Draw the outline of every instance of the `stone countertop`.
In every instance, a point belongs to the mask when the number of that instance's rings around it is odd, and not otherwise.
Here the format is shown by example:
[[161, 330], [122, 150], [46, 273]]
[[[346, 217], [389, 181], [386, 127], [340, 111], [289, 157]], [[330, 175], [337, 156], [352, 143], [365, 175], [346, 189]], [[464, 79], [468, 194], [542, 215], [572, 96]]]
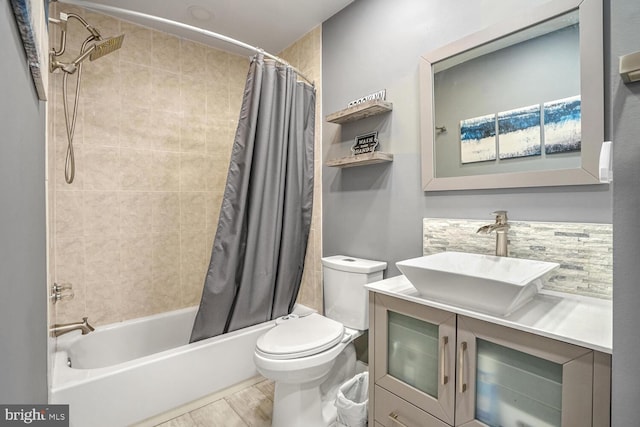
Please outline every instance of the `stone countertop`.
[[612, 301], [552, 291], [544, 289], [527, 304], [508, 316], [502, 317], [483, 313], [423, 298], [404, 275], [403, 275], [364, 285], [368, 290], [477, 319], [588, 348], [608, 354], [612, 354]]

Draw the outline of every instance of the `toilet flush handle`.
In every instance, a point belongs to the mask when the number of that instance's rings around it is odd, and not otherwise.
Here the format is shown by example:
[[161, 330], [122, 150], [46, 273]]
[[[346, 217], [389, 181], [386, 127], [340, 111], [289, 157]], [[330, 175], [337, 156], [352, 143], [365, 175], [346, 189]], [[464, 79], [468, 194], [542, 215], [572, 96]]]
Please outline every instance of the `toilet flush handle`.
[[286, 315], [276, 319], [276, 325], [278, 325], [288, 320], [298, 319], [296, 318], [300, 317], [296, 314], [290, 314]]

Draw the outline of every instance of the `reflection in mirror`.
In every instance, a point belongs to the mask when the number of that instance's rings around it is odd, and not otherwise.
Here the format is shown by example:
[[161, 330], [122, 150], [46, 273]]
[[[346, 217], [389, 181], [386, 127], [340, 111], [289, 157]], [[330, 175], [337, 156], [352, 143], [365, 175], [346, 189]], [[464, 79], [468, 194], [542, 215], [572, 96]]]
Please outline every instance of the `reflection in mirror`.
[[[426, 54], [421, 64], [422, 108], [421, 115], [423, 146], [423, 186], [425, 190], [437, 190], [583, 184], [596, 184], [597, 157], [603, 138], [602, 12], [597, 0], [574, 1], [564, 0], [538, 9]], [[591, 40], [594, 29], [596, 33], [595, 43]]]
[[[568, 150], [546, 154], [544, 103], [580, 95], [578, 15], [575, 11], [513, 35], [463, 53], [467, 59], [457, 64], [460, 54], [434, 64], [434, 120], [437, 127], [446, 126], [447, 132], [435, 132], [435, 177], [463, 176], [516, 171], [574, 168], [580, 167], [579, 145], [569, 145]], [[516, 36], [525, 40], [506, 46]], [[478, 121], [472, 119], [488, 116], [490, 120]], [[551, 31], [543, 35], [541, 26]], [[476, 55], [476, 51], [483, 51], [483, 55]], [[494, 46], [499, 48], [491, 51]]]

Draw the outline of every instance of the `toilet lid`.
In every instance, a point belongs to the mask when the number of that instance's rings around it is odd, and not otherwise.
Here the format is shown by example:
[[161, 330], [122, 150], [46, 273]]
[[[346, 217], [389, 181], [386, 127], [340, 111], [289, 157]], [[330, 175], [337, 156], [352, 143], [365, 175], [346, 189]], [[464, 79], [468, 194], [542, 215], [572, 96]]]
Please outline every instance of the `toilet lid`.
[[344, 333], [344, 326], [338, 322], [315, 313], [302, 317], [291, 317], [279, 323], [260, 337], [257, 341], [257, 349], [266, 356], [273, 359], [290, 359], [317, 354], [336, 345], [342, 340]]

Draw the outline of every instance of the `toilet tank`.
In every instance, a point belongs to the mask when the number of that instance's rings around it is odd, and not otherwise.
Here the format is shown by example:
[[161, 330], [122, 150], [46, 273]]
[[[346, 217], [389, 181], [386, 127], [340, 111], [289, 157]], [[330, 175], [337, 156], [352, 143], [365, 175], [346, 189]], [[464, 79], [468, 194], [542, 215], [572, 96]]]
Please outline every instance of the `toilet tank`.
[[363, 330], [368, 329], [368, 293], [364, 285], [371, 282], [382, 280], [384, 269], [388, 266], [386, 262], [367, 260], [347, 256], [337, 255], [322, 258], [323, 272], [324, 308], [326, 317], [333, 319], [352, 329]]

